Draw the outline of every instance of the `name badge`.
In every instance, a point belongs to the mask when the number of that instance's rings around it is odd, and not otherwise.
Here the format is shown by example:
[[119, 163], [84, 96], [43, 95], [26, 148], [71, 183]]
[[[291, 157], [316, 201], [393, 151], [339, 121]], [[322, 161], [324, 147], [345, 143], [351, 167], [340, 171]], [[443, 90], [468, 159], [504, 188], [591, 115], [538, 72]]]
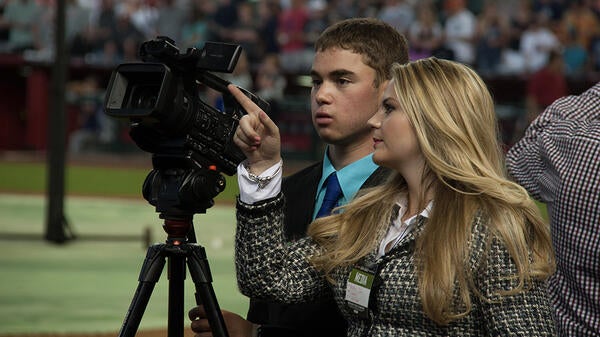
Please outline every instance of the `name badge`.
[[368, 318], [368, 307], [371, 289], [373, 285], [374, 275], [373, 273], [357, 268], [353, 268], [349, 275], [349, 278], [347, 284], [345, 300], [351, 311], [363, 318]]

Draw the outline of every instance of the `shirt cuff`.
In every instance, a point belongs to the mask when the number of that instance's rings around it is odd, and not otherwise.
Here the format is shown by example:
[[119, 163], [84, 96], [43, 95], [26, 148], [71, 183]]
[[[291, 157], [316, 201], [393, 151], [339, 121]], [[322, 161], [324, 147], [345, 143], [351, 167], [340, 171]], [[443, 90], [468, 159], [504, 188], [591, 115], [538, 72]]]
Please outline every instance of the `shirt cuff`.
[[237, 166], [238, 183], [240, 194], [240, 200], [245, 203], [249, 204], [253, 204], [257, 202], [275, 197], [280, 193], [283, 174], [281, 169], [282, 165], [282, 160], [279, 163], [272, 166], [259, 175], [259, 177], [266, 177], [273, 176], [269, 183], [264, 186], [260, 187], [258, 182], [251, 180], [248, 172], [243, 162]]

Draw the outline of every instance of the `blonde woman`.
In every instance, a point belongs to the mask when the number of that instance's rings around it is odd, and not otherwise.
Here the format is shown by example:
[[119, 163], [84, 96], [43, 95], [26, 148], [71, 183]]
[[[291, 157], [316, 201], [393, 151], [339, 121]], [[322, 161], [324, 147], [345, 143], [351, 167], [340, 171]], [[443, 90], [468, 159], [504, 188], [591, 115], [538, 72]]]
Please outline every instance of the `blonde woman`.
[[[552, 312], [546, 293], [546, 279], [555, 268], [548, 226], [541, 219], [538, 210], [524, 189], [506, 178], [492, 99], [485, 85], [478, 75], [465, 65], [435, 58], [427, 58], [405, 65], [395, 65], [379, 111], [368, 122], [374, 130], [374, 162], [395, 171], [386, 184], [359, 195], [339, 213], [315, 220], [309, 229], [309, 237], [290, 244], [283, 244], [281, 230], [283, 197], [279, 190], [279, 178], [270, 179], [265, 188], [268, 192], [257, 198], [242, 189], [238, 206], [238, 225], [236, 241], [236, 260], [239, 287], [246, 295], [287, 302], [311, 301], [332, 290], [348, 325], [347, 336], [555, 336]], [[232, 87], [232, 92], [250, 113], [243, 119], [236, 135], [236, 143], [247, 155], [246, 166], [258, 177], [268, 168], [270, 173], [280, 162], [277, 126]]]

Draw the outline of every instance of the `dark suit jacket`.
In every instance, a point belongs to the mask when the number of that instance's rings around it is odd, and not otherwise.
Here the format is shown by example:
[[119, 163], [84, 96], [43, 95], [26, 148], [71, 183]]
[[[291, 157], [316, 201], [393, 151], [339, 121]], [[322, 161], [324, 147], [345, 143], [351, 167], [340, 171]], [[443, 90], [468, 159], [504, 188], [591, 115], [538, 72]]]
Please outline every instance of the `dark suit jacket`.
[[[266, 336], [291, 337], [331, 337], [346, 336], [346, 325], [332, 296], [323, 299], [319, 302], [298, 304], [269, 303], [251, 299], [248, 315], [248, 319], [252, 322], [265, 325], [264, 331]], [[322, 162], [318, 162], [284, 179], [282, 185], [282, 191], [286, 199], [284, 232], [288, 240], [295, 240], [305, 236], [308, 225], [311, 223], [319, 181], [322, 173]], [[361, 188], [376, 186], [384, 181], [389, 174], [389, 170], [380, 167], [367, 179]]]

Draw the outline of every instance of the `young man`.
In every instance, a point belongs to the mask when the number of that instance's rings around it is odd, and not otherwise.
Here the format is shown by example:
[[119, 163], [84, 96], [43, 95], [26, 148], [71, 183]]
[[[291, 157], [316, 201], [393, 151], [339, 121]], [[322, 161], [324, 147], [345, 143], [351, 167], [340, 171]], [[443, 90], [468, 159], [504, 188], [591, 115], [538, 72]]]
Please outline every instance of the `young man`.
[[[313, 124], [319, 136], [328, 145], [323, 160], [308, 167], [295, 174], [284, 179], [282, 188], [286, 201], [284, 232], [290, 241], [303, 237], [309, 224], [316, 218], [325, 197], [326, 183], [331, 173], [335, 172], [341, 188], [341, 195], [337, 198], [337, 204], [341, 205], [351, 200], [359, 189], [381, 183], [387, 176], [387, 171], [374, 164], [371, 159], [373, 150], [371, 129], [367, 122], [376, 112], [390, 75], [389, 71], [393, 62], [408, 63], [408, 47], [405, 38], [391, 26], [376, 19], [356, 18], [339, 22], [326, 29], [315, 43], [315, 55], [311, 72], [313, 86], [311, 92], [311, 108]], [[252, 298], [247, 321], [232, 313], [224, 312], [224, 318], [231, 337], [238, 336], [251, 336], [253, 327], [259, 327], [259, 336], [325, 336], [330, 337], [345, 336], [345, 324], [331, 296], [316, 303], [292, 304], [262, 302]], [[249, 158], [252, 167], [241, 167], [242, 171], [238, 178], [240, 184], [247, 184], [257, 180], [265, 182], [275, 179], [281, 179], [281, 166], [268, 163], [263, 166]], [[210, 329], [201, 307], [190, 310], [193, 330], [201, 336], [209, 336]], [[261, 184], [257, 184], [257, 195], [263, 192]], [[253, 115], [257, 116], [259, 112], [257, 107]], [[279, 134], [271, 136], [278, 141]]]

